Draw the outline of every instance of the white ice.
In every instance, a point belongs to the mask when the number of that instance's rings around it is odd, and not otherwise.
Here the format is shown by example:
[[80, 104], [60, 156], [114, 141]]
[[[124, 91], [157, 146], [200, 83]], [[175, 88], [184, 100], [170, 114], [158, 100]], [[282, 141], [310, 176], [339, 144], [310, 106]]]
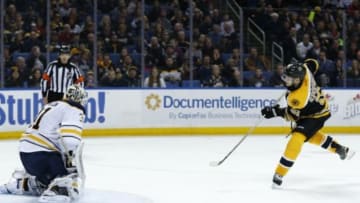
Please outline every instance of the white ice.
[[[240, 136], [186, 136], [168, 137], [164, 136], [156, 137], [135, 137], [85, 138], [84, 161], [87, 177], [85, 195], [80, 202], [93, 203], [239, 203], [275, 202], [283, 203], [339, 203], [360, 203], [360, 163], [360, 152], [354, 156], [352, 160], [341, 161], [336, 154], [329, 153], [319, 147], [306, 143], [298, 159], [284, 180], [282, 189], [277, 190], [271, 189], [271, 181], [274, 170], [280, 158], [288, 140], [283, 136], [264, 136], [250, 135], [223, 164], [217, 167], [210, 167], [208, 162], [221, 160], [241, 138]], [[0, 157], [1, 163], [0, 172], [0, 183], [6, 183], [13, 170], [21, 166], [17, 150], [17, 141], [0, 141]], [[352, 135], [332, 135], [341, 143], [347, 145], [356, 151], [360, 151], [360, 136]], [[7, 195], [0, 195], [0, 203], [30, 203], [37, 202], [35, 198]]]

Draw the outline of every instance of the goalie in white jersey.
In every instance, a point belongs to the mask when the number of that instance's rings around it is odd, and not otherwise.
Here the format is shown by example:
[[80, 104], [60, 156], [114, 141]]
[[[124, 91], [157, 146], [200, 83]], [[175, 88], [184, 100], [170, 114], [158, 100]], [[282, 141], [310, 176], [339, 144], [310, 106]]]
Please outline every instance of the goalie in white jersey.
[[61, 101], [55, 101], [48, 104], [40, 111], [35, 120], [26, 130], [21, 137], [19, 146], [20, 156], [25, 171], [15, 171], [11, 180], [7, 184], [0, 186], [0, 193], [4, 193], [40, 196], [39, 202], [68, 202], [78, 199], [80, 195], [84, 181], [84, 176], [81, 156], [82, 148], [82, 141], [81, 137], [85, 115], [85, 110], [84, 106], [87, 100], [87, 94], [83, 88], [78, 85], [73, 85], [68, 88], [65, 99]]

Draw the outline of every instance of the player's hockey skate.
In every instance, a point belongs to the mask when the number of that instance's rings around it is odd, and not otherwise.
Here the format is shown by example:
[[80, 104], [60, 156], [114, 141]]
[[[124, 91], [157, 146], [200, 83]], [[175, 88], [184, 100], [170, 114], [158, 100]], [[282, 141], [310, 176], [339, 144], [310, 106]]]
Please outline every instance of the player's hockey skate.
[[340, 147], [336, 149], [336, 152], [339, 156], [341, 160], [345, 160], [345, 159], [349, 160], [350, 159], [355, 155], [355, 151], [350, 150], [349, 148], [344, 146], [340, 146]]
[[280, 187], [282, 183], [282, 178], [284, 178], [280, 175], [276, 173], [275, 173], [273, 177], [272, 183], [273, 181], [272, 188], [275, 189], [280, 188]]

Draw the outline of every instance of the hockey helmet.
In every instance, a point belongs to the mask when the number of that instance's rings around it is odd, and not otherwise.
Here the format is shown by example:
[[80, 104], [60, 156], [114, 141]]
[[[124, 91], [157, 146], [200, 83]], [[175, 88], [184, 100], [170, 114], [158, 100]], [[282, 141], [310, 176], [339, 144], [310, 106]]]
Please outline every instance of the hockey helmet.
[[290, 77], [303, 79], [305, 75], [305, 69], [304, 64], [300, 63], [293, 63], [295, 64], [290, 64], [287, 66], [286, 67], [284, 71], [284, 74]]
[[72, 84], [74, 85], [69, 86], [66, 93], [66, 98], [77, 103], [79, 103], [84, 106], [86, 105], [87, 101], [88, 95], [84, 88], [77, 84]]
[[305, 76], [306, 70], [303, 63], [293, 63], [286, 66], [282, 75], [281, 78], [285, 84], [285, 86], [289, 87], [293, 86], [297, 87], [299, 84], [295, 84], [294, 80], [299, 79], [299, 82], [301, 83]]
[[59, 45], [58, 48], [60, 54], [70, 54], [70, 51], [71, 53], [70, 45]]

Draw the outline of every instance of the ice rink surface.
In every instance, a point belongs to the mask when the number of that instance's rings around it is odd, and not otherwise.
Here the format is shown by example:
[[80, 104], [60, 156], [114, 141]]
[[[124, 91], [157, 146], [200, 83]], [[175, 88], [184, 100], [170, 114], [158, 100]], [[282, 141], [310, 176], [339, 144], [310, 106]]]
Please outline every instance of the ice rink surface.
[[[271, 189], [271, 180], [276, 166], [288, 140], [283, 135], [273, 136], [264, 136], [250, 135], [227, 160], [219, 167], [210, 167], [208, 162], [221, 160], [241, 138], [241, 136], [214, 136], [140, 137], [85, 138], [84, 161], [87, 176], [85, 194], [79, 203], [243, 203], [261, 203], [265, 202], [290, 203], [360, 203], [360, 136], [335, 134], [334, 137], [341, 143], [349, 146], [358, 152], [351, 160], [341, 161], [337, 155], [329, 153], [319, 147], [309, 144], [305, 144], [301, 154], [293, 167], [284, 179], [282, 189], [277, 190]], [[17, 141], [0, 141], [1, 183], [7, 182], [13, 170], [21, 166], [17, 150]], [[30, 203], [37, 202], [35, 198], [7, 195], [0, 195], [0, 203]]]

